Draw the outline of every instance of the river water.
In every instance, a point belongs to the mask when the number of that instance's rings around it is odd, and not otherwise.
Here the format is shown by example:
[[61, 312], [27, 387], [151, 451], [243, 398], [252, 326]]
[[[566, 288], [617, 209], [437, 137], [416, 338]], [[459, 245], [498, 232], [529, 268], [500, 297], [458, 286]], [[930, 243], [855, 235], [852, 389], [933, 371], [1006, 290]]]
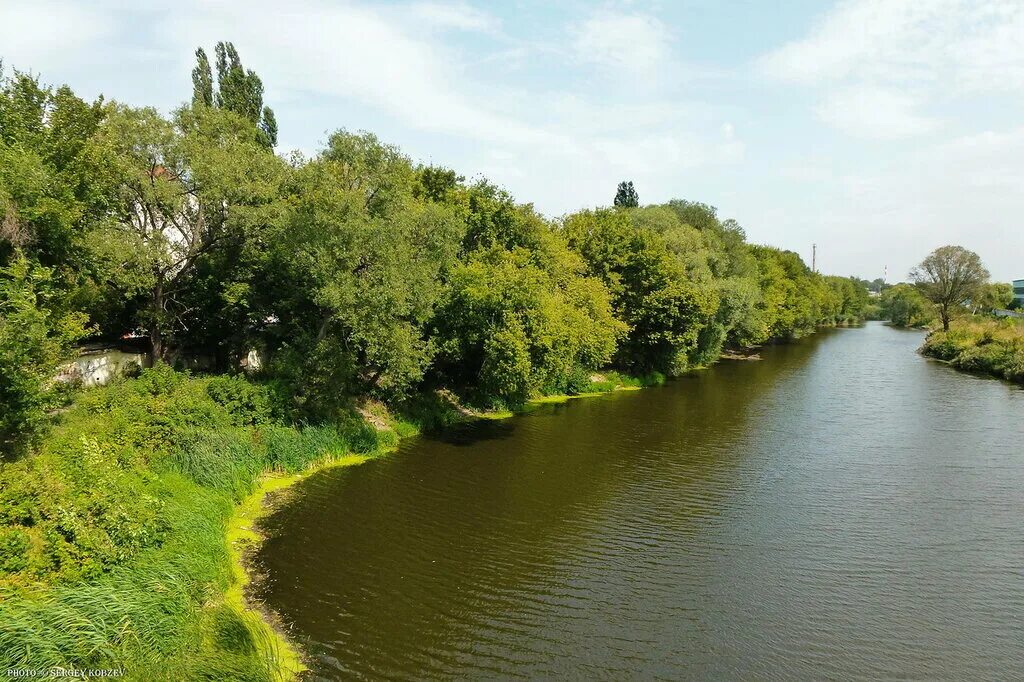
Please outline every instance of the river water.
[[764, 349], [761, 361], [725, 362], [662, 387], [543, 407], [520, 417], [407, 440], [396, 454], [358, 467], [329, 471], [302, 482], [292, 500], [265, 521], [269, 537], [256, 559], [264, 575], [257, 590], [310, 655], [317, 679], [441, 678], [506, 679], [818, 679], [822, 678], [1007, 679], [1024, 677], [1024, 391], [1002, 382], [964, 374], [914, 354], [923, 334], [869, 324], [863, 328], [828, 331], [797, 344]]

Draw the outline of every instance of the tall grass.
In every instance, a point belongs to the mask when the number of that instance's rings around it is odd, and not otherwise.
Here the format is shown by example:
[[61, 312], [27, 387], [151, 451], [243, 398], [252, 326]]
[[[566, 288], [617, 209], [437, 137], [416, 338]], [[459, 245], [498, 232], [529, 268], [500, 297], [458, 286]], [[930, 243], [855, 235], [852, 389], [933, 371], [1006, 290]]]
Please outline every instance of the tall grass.
[[924, 354], [944, 360], [959, 368], [969, 371], [990, 374], [1024, 384], [1024, 321], [1012, 319], [977, 319], [955, 321], [949, 332], [938, 331], [930, 333], [921, 349]]
[[294, 427], [275, 417], [263, 389], [242, 379], [195, 379], [159, 366], [137, 379], [84, 393], [34, 456], [0, 466], [0, 669], [121, 668], [128, 680], [270, 680], [278, 677], [276, 642], [255, 614], [240, 611], [223, 598], [234, 577], [224, 533], [235, 504], [253, 491], [261, 472], [299, 472], [316, 461], [381, 447], [377, 432], [353, 415], [340, 415], [336, 424]]

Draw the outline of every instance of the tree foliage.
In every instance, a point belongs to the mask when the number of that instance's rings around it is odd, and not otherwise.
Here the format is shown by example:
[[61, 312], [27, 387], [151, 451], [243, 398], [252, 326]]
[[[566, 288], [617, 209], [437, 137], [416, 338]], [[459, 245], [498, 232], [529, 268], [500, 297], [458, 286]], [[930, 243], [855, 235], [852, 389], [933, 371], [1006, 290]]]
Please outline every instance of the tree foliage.
[[0, 271], [0, 407], [0, 453], [17, 453], [37, 435], [43, 423], [46, 409], [53, 406], [57, 387], [53, 379], [59, 366], [72, 357], [72, 344], [85, 336], [85, 315], [64, 310], [51, 284], [51, 271], [43, 266], [35, 265], [20, 253], [15, 255], [11, 263]]
[[582, 393], [605, 368], [670, 375], [714, 362], [726, 346], [747, 346], [810, 333], [817, 325], [855, 321], [866, 306], [866, 290], [857, 281], [813, 274], [796, 254], [748, 244], [743, 228], [705, 203], [681, 200], [641, 208], [632, 182], [621, 183], [615, 209], [584, 210], [553, 222], [485, 179], [468, 180], [449, 168], [415, 165], [401, 150], [368, 133], [334, 132], [315, 157], [278, 158], [271, 150], [277, 122], [263, 102], [263, 84], [230, 43], [218, 43], [212, 57], [197, 49], [191, 102], [167, 118], [153, 109], [79, 100], [67, 87], [54, 90], [21, 73], [5, 79], [0, 98], [0, 265], [23, 253], [32, 268], [43, 268], [65, 311], [79, 310], [103, 340], [138, 331], [148, 336], [156, 359], [201, 358], [213, 369], [230, 370], [256, 349], [294, 420], [334, 419], [362, 395], [398, 402], [419, 391], [447, 387], [480, 406], [515, 406], [541, 393]]
[[926, 298], [936, 306], [944, 331], [948, 331], [951, 315], [955, 308], [963, 305], [978, 295], [989, 278], [989, 274], [982, 264], [980, 258], [977, 254], [962, 247], [948, 245], [936, 249], [911, 271], [911, 279]]
[[619, 183], [613, 204], [617, 207], [634, 208], [639, 206], [639, 198], [632, 181], [624, 181]]
[[264, 87], [262, 81], [254, 71], [245, 69], [233, 43], [221, 41], [216, 44], [214, 52], [215, 58], [216, 81], [207, 55], [202, 46], [196, 50], [196, 65], [192, 72], [193, 92], [191, 104], [224, 109], [239, 115], [258, 127], [263, 144], [270, 148], [276, 147], [278, 132], [276, 118], [272, 109], [263, 102]]

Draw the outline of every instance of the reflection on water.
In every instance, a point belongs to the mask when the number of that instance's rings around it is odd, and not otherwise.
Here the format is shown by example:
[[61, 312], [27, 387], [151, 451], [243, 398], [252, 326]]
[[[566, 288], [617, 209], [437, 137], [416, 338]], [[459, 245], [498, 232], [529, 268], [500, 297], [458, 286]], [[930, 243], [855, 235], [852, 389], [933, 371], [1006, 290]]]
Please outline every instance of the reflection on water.
[[763, 362], [730, 362], [659, 388], [543, 407], [520, 418], [454, 430], [439, 438], [412, 438], [392, 457], [315, 476], [302, 483], [293, 502], [267, 519], [268, 539], [258, 559], [266, 574], [260, 594], [288, 623], [322, 679], [398, 677], [559, 678], [1008, 678], [1024, 669], [1024, 390], [959, 373], [914, 354], [923, 337], [873, 324], [762, 352]]

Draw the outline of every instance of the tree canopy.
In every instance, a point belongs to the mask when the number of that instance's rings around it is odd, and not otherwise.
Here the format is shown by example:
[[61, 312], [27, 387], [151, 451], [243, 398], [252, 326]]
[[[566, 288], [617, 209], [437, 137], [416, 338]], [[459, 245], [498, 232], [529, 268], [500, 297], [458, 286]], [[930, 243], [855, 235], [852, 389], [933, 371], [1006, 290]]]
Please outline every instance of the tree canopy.
[[911, 271], [911, 279], [926, 298], [936, 306], [945, 332], [949, 330], [951, 312], [955, 307], [963, 305], [981, 293], [983, 285], [988, 281], [989, 275], [977, 254], [960, 246], [947, 245], [936, 249]]
[[[244, 67], [233, 44], [221, 41], [210, 57], [197, 49], [191, 100], [170, 115], [100, 99], [86, 103], [66, 87], [49, 88], [27, 74], [13, 73], [0, 84], [0, 267], [8, 268], [6, 318], [38, 321], [5, 327], [7, 343], [16, 345], [20, 327], [36, 360], [21, 359], [37, 378], [45, 375], [66, 352], [82, 325], [100, 341], [138, 334], [148, 338], [155, 359], [181, 363], [202, 356], [205, 367], [231, 372], [254, 350], [263, 355], [263, 378], [279, 386], [292, 419], [329, 419], [354, 399], [369, 396], [392, 402], [444, 387], [481, 406], [517, 405], [537, 394], [582, 392], [605, 369], [672, 375], [715, 361], [726, 346], [745, 346], [807, 334], [819, 325], [856, 320], [866, 304], [866, 289], [854, 280], [813, 274], [796, 254], [748, 244], [743, 228], [705, 203], [680, 199], [641, 208], [632, 182], [622, 182], [613, 209], [584, 210], [551, 221], [484, 178], [470, 181], [450, 168], [418, 165], [396, 147], [369, 133], [337, 130], [314, 157], [274, 155], [275, 124], [259, 76]], [[44, 388], [20, 382], [33, 405], [45, 404]], [[29, 296], [26, 283], [46, 280], [45, 295]]]
[[635, 208], [639, 206], [639, 198], [632, 181], [624, 181], [618, 184], [617, 192], [614, 199], [614, 206], [619, 207]]
[[271, 148], [276, 147], [278, 130], [276, 118], [272, 109], [263, 103], [264, 86], [258, 75], [252, 70], [245, 70], [233, 42], [217, 42], [214, 50], [216, 74], [215, 81], [209, 58], [201, 46], [196, 51], [196, 65], [192, 72], [193, 90], [192, 105], [221, 108], [235, 113], [257, 126], [260, 131], [262, 143]]

